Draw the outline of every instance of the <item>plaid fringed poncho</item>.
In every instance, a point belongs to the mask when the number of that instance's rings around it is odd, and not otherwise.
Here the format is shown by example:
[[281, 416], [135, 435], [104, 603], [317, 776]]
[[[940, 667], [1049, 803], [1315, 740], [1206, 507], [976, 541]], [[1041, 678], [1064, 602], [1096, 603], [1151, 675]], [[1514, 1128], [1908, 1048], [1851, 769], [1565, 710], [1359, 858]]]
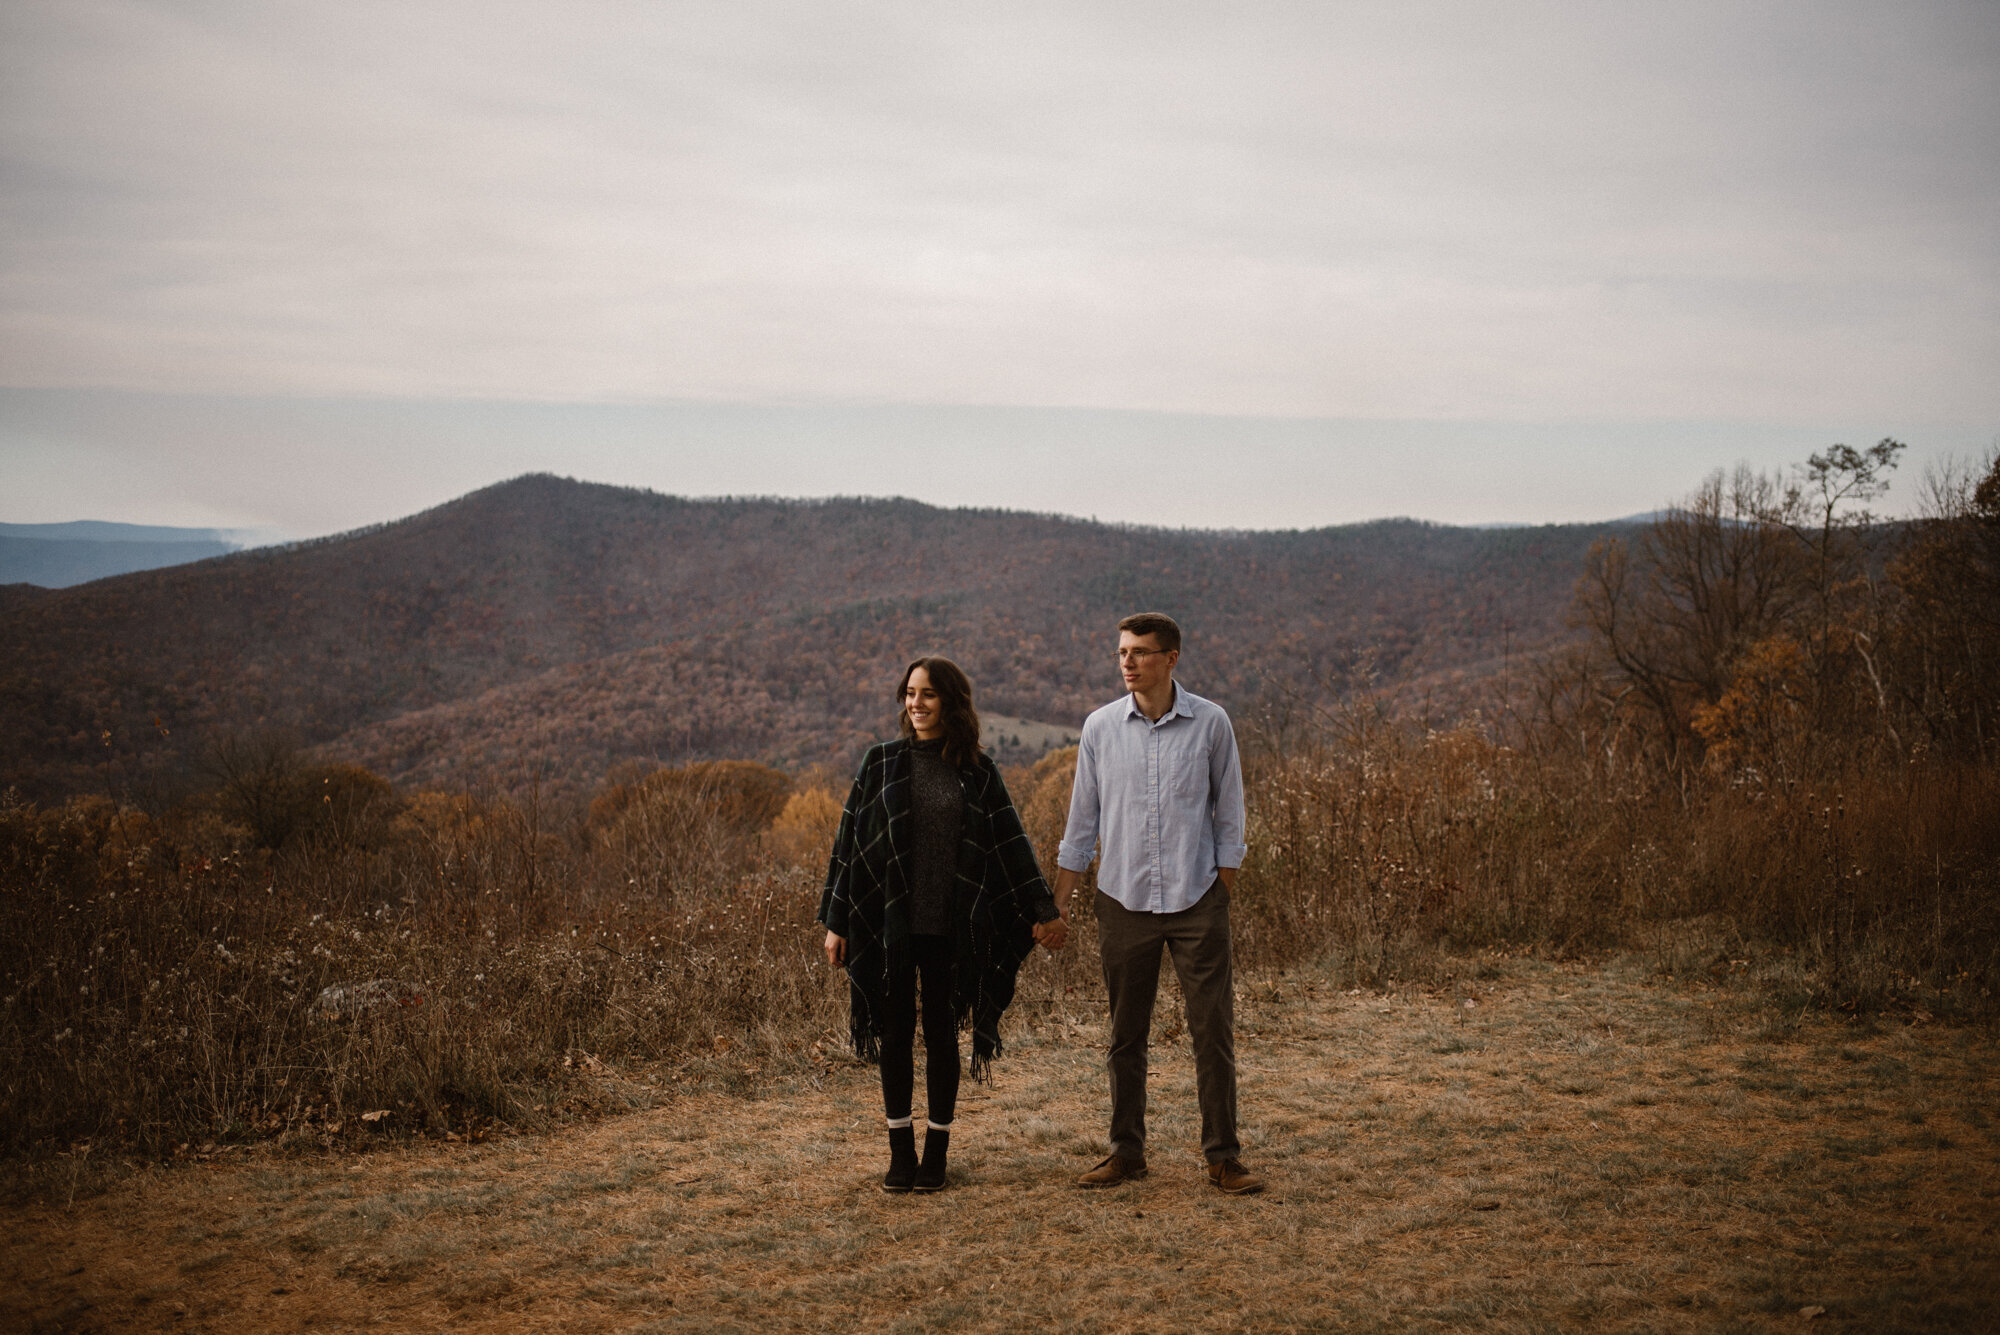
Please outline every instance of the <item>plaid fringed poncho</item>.
[[[983, 1081], [1001, 1048], [999, 1021], [1014, 994], [1019, 966], [1033, 948], [1032, 925], [1057, 917], [1055, 904], [995, 763], [983, 753], [959, 771], [965, 799], [951, 908], [955, 1016], [959, 1026], [973, 1029], [972, 1077]], [[844, 809], [832, 849], [818, 920], [848, 942], [846, 966], [850, 981], [852, 1037], [856, 1052], [866, 1060], [879, 1061], [883, 1010], [891, 967], [902, 960], [910, 937], [911, 763], [909, 741], [900, 739], [876, 745], [865, 756]]]

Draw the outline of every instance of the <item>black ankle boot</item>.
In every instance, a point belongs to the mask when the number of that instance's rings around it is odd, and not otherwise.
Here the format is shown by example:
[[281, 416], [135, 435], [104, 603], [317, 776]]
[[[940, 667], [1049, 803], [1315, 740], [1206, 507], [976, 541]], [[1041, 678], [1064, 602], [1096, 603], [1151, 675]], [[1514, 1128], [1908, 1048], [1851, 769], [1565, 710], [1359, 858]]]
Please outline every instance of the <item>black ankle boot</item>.
[[911, 1191], [918, 1175], [919, 1169], [912, 1125], [890, 1128], [888, 1132], [891, 1152], [891, 1162], [882, 1182], [883, 1192], [900, 1193]]
[[946, 1178], [949, 1131], [932, 1126], [927, 1129], [922, 1160], [915, 1174], [914, 1190], [918, 1192], [936, 1192], [945, 1189]]

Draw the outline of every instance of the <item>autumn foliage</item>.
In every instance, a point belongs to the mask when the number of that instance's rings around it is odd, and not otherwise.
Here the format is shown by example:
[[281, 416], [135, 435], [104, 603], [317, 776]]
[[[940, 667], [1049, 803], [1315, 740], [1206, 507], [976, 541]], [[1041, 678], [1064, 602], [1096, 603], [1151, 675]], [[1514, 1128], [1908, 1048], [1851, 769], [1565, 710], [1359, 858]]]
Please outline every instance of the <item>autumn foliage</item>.
[[905, 501], [693, 500], [534, 475], [496, 486], [400, 522], [291, 548], [255, 551], [58, 590], [9, 589], [0, 610], [0, 775], [34, 801], [112, 790], [158, 811], [213, 782], [204, 758], [231, 739], [286, 735], [321, 760], [355, 762], [409, 790], [495, 786], [581, 803], [615, 766], [749, 759], [790, 770], [823, 764], [845, 773], [886, 725], [895, 673], [917, 651], [949, 652], [978, 682], [983, 710], [1073, 726], [1116, 685], [1102, 631], [1136, 606], [1170, 607], [1191, 633], [1183, 673], [1194, 687], [1237, 708], [1268, 695], [1304, 689], [1363, 654], [1385, 675], [1426, 679], [1443, 702], [1502, 660], [1563, 637], [1563, 598], [1600, 526], [1480, 531], [1397, 521], [1298, 532], [1226, 533], [1142, 529], [1012, 512], [940, 509]]
[[[2000, 460], [1935, 480], [1925, 518], [1892, 527], [1865, 518], [1898, 454], [1891, 443], [1817, 456], [1791, 477], [1716, 476], [1655, 524], [1582, 550], [1579, 532], [1492, 540], [1395, 527], [1370, 534], [1443, 562], [1398, 586], [1374, 577], [1355, 534], [1175, 535], [910, 506], [695, 505], [535, 478], [373, 536], [211, 569], [224, 587], [265, 589], [235, 605], [188, 571], [13, 607], [34, 632], [10, 658], [9, 707], [41, 730], [9, 741], [24, 778], [0, 804], [0, 1119], [9, 1153], [43, 1155], [110, 1140], [154, 1151], [257, 1136], [327, 1146], [397, 1127], [467, 1136], [588, 1106], [593, 1060], [700, 1081], [718, 1044], [753, 1047], [762, 1069], [803, 1068], [837, 1040], [842, 992], [819, 958], [812, 914], [852, 755], [889, 731], [885, 691], [915, 649], [952, 645], [994, 712], [1072, 718], [1105, 693], [1108, 610], [1186, 599], [1190, 684], [1230, 703], [1244, 749], [1251, 845], [1233, 911], [1239, 961], [1250, 972], [1321, 960], [1358, 984], [1439, 979], [1473, 951], [1624, 955], [1659, 975], [1758, 985], [1787, 1006], [1990, 1020], [2000, 1009]], [[1005, 775], [1044, 867], [1053, 871], [1076, 755], [1006, 759]], [[1033, 1015], [1095, 985], [1087, 885], [1071, 950], [1029, 966], [1017, 1004]], [[368, 563], [435, 544], [442, 532], [489, 561], [444, 570], [434, 604]], [[149, 664], [132, 653], [157, 615], [226, 617], [244, 638], [224, 648], [209, 627], [166, 634]], [[1524, 572], [1580, 571], [1571, 600], [1514, 618]], [[265, 596], [313, 572], [332, 631]], [[1541, 628], [1541, 648], [1478, 666], [1500, 624]], [[483, 551], [495, 506], [521, 521], [509, 545]], [[643, 647], [667, 606], [686, 634]], [[527, 675], [480, 675], [494, 656]], [[73, 691], [54, 665], [75, 651]]]

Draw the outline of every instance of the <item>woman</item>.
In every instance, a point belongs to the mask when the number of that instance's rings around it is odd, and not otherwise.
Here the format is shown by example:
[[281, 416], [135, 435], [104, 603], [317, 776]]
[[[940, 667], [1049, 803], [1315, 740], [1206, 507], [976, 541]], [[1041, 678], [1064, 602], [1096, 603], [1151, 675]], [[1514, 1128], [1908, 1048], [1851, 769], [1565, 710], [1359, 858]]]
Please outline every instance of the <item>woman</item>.
[[[830, 963], [848, 968], [852, 1035], [857, 1054], [879, 1062], [891, 1155], [882, 1190], [933, 1192], [945, 1187], [948, 1143], [960, 1078], [957, 1030], [969, 1024], [973, 1032], [972, 1076], [981, 1080], [1000, 1049], [999, 1020], [1013, 995], [1018, 967], [1038, 939], [1053, 949], [1062, 944], [1063, 925], [995, 763], [979, 749], [980, 727], [967, 675], [947, 658], [925, 657], [907, 666], [898, 690], [901, 738], [871, 747], [861, 766], [838, 826], [818, 918], [828, 928], [824, 946]], [[916, 1155], [912, 1110], [918, 996], [926, 1048], [927, 1131], [921, 1162]]]

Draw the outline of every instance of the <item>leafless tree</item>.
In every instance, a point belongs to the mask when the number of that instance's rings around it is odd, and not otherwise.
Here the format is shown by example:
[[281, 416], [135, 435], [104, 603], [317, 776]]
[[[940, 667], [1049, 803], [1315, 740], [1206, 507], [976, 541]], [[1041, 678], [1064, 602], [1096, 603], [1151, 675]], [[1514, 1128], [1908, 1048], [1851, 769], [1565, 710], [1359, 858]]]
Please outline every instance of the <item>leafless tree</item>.
[[1608, 662], [1608, 689], [1628, 697], [1648, 714], [1668, 762], [1677, 766], [1699, 757], [1699, 741], [1690, 724], [1694, 707], [1717, 699], [1729, 683], [1732, 664], [1748, 646], [1782, 628], [1803, 600], [1805, 576], [1799, 544], [1771, 520], [1785, 500], [1776, 480], [1741, 466], [1732, 473], [1715, 472], [1688, 498], [1643, 531], [1632, 545], [1613, 537], [1595, 543], [1577, 589], [1575, 620], [1590, 631]]

